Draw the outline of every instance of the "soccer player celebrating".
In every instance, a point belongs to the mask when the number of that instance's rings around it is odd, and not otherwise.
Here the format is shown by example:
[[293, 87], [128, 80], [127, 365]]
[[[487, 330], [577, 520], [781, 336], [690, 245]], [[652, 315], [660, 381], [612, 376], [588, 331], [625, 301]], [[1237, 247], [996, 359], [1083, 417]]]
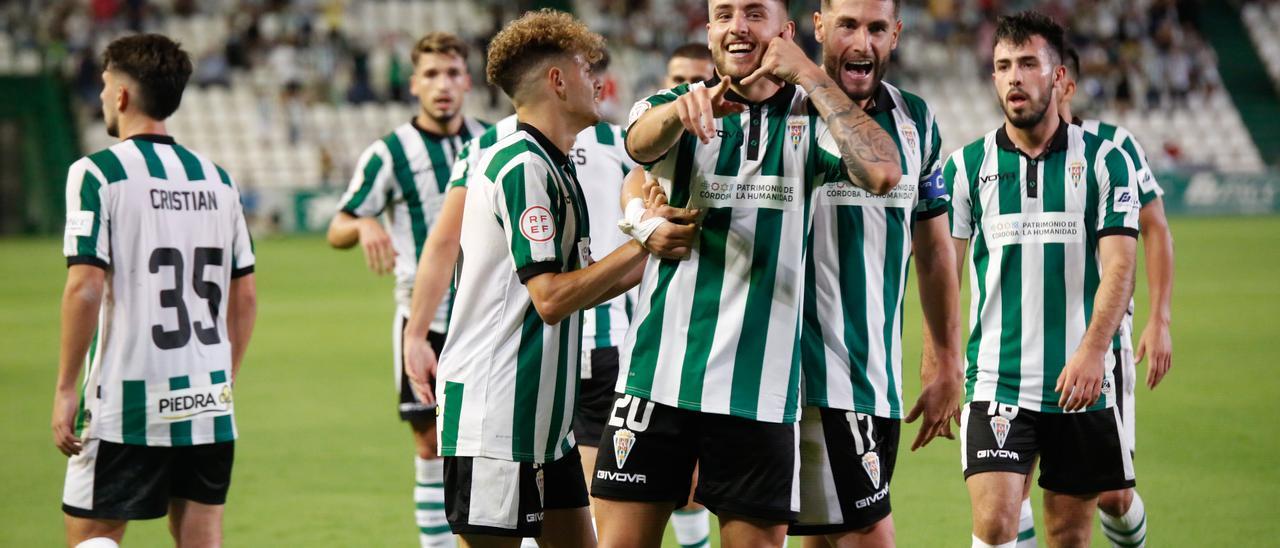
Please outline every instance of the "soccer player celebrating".
[[[106, 47], [101, 98], [108, 133], [122, 141], [78, 160], [69, 168], [64, 249], [69, 269], [62, 305], [62, 338], [52, 422], [54, 443], [69, 459], [62, 503], [69, 546], [91, 540], [93, 546], [113, 546], [122, 539], [128, 521], [169, 516], [175, 543], [181, 546], [220, 546], [223, 509], [230, 482], [236, 434], [232, 389], [252, 332], [256, 311], [255, 260], [236, 185], [222, 168], [167, 136], [164, 121], [177, 109], [193, 66], [186, 52], [165, 36], [144, 33], [115, 40]], [[89, 363], [81, 392], [74, 387], [83, 363]]]
[[627, 139], [628, 152], [657, 178], [673, 206], [706, 209], [697, 241], [688, 261], [648, 261], [634, 323], [624, 347], [616, 402], [603, 438], [614, 451], [599, 453], [593, 486], [601, 541], [612, 546], [657, 546], [670, 511], [687, 501], [691, 471], [700, 465], [695, 498], [721, 517], [721, 537], [727, 545], [776, 546], [785, 542], [786, 523], [796, 518], [797, 431], [799, 392], [799, 316], [809, 190], [824, 182], [847, 178], [879, 195], [891, 190], [902, 174], [892, 138], [853, 103], [792, 41], [794, 29], [783, 0], [710, 0], [709, 43], [720, 79], [668, 89], [637, 104]]
[[452, 331], [439, 360], [437, 384], [441, 413], [438, 429], [445, 462], [446, 509], [452, 529], [470, 545], [516, 546], [520, 537], [540, 537], [543, 546], [594, 546], [579, 455], [570, 426], [577, 399], [581, 310], [612, 299], [636, 283], [646, 251], [631, 242], [592, 264], [588, 236], [589, 218], [573, 162], [567, 155], [578, 132], [597, 124], [597, 81], [589, 69], [602, 53], [604, 40], [568, 14], [546, 10], [526, 14], [499, 32], [489, 44], [487, 77], [513, 100], [518, 122], [515, 132], [495, 142], [469, 174], [461, 234], [462, 261]]
[[1134, 172], [1124, 153], [1109, 142], [1062, 121], [1053, 89], [1063, 78], [1064, 29], [1039, 12], [1024, 12], [998, 19], [995, 34], [993, 83], [1005, 114], [1005, 125], [950, 155], [943, 171], [951, 196], [951, 228], [959, 257], [968, 247], [973, 295], [965, 399], [961, 422], [963, 468], [972, 504], [974, 547], [1015, 546], [1024, 480], [1038, 454], [1050, 546], [1088, 546], [1097, 493], [1134, 486], [1132, 463], [1115, 400], [1111, 343], [1121, 323], [1133, 283], [1137, 229], [1138, 201]]
[[[394, 363], [401, 419], [409, 422], [415, 442], [415, 514], [422, 547], [448, 546], [455, 544], [444, 517], [442, 463], [437, 455], [434, 406], [416, 397], [403, 371], [405, 328], [408, 321], [411, 293], [419, 255], [434, 222], [449, 179], [452, 162], [467, 141], [484, 130], [486, 125], [461, 114], [464, 99], [471, 86], [466, 61], [469, 47], [458, 37], [448, 33], [434, 32], [421, 37], [410, 54], [414, 69], [409, 88], [419, 101], [419, 113], [368, 147], [363, 153], [349, 187], [340, 202], [339, 211], [329, 226], [328, 239], [333, 248], [346, 249], [358, 244], [363, 248], [368, 269], [379, 275], [394, 271], [396, 278], [395, 298], [397, 306], [392, 326]], [[446, 302], [430, 312], [430, 332], [420, 336], [439, 351], [444, 341], [449, 309]]]
[[[889, 489], [895, 466], [901, 419], [926, 418], [911, 449], [919, 448], [939, 434], [949, 435], [949, 420], [955, 415], [962, 393], [960, 350], [959, 288], [954, 250], [948, 231], [946, 192], [940, 176], [940, 136], [932, 111], [922, 99], [882, 81], [902, 28], [896, 0], [824, 0], [814, 18], [817, 39], [823, 46], [823, 65], [828, 75], [894, 139], [901, 154], [903, 181], [887, 196], [875, 196], [846, 183], [827, 184], [816, 191], [807, 261], [801, 360], [804, 382], [804, 406], [801, 419], [801, 516], [788, 532], [798, 535], [823, 535], [832, 546], [894, 546]], [[901, 324], [908, 263], [915, 249], [923, 311], [932, 333], [930, 359], [922, 362], [922, 395], [909, 414], [903, 409]], [[807, 545], [827, 545], [814, 536]]]
[[[1090, 133], [1112, 142], [1126, 153], [1135, 166], [1140, 207], [1138, 222], [1147, 266], [1147, 277], [1151, 306], [1148, 324], [1141, 336], [1136, 359], [1132, 340], [1134, 304], [1131, 300], [1122, 321], [1119, 336], [1112, 342], [1117, 364], [1112, 376], [1118, 385], [1116, 402], [1130, 452], [1134, 452], [1136, 440], [1135, 413], [1136, 363], [1150, 353], [1146, 383], [1153, 390], [1171, 367], [1172, 342], [1169, 328], [1174, 265], [1173, 239], [1165, 214], [1162, 198], [1163, 191], [1155, 179], [1143, 150], [1131, 133], [1124, 128], [1096, 120], [1082, 120], [1072, 115], [1071, 103], [1079, 76], [1079, 57], [1075, 49], [1068, 47], [1065, 59], [1066, 75], [1058, 87], [1058, 106], [1061, 116]], [[1134, 488], [1102, 492], [1098, 500], [1103, 531], [1114, 546], [1145, 546], [1146, 514], [1142, 500]], [[1019, 522], [1019, 546], [1034, 546], [1034, 519], [1029, 499], [1030, 479], [1029, 475]]]

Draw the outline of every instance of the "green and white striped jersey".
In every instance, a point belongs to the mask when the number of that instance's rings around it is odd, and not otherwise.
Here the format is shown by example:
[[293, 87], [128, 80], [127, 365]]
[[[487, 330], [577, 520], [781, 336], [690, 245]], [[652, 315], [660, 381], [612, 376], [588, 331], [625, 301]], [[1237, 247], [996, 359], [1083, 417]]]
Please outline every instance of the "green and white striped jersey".
[[461, 240], [462, 262], [450, 332], [440, 358], [437, 381], [442, 416], [437, 422], [442, 456], [476, 456], [522, 462], [547, 462], [561, 458], [575, 444], [570, 427], [577, 399], [579, 371], [580, 314], [574, 314], [554, 326], [544, 324], [523, 284], [539, 274], [566, 272], [584, 267], [589, 219], [572, 162], [534, 127], [521, 123], [515, 133], [499, 140], [481, 155], [468, 179]]
[[[1040, 158], [1030, 159], [1017, 150], [1002, 127], [951, 154], [942, 172], [951, 195], [951, 228], [954, 238], [968, 239], [971, 294], [971, 333], [967, 348], [966, 401], [995, 401], [1037, 411], [1060, 412], [1055, 384], [1066, 362], [1081, 342], [1090, 319], [1101, 274], [1098, 241], [1105, 236], [1137, 237], [1138, 196], [1133, 168], [1125, 154], [1109, 142], [1079, 128], [1063, 122]], [[1106, 368], [1103, 395], [1091, 410], [1112, 407], [1115, 397], [1111, 368]]]
[[91, 264], [107, 271], [98, 329], [88, 357], [76, 430], [85, 437], [132, 445], [181, 446], [235, 440], [231, 378], [232, 360], [226, 322], [227, 301], [232, 279], [252, 273], [255, 263], [252, 241], [246, 226], [238, 189], [227, 172], [206, 158], [177, 144], [169, 136], [139, 135], [77, 160], [69, 169], [66, 190], [67, 214], [63, 248], [69, 265]]
[[[371, 145], [362, 153], [351, 181], [339, 204], [339, 210], [357, 217], [373, 217], [382, 215], [396, 254], [394, 270], [396, 280], [395, 299], [398, 306], [407, 312], [419, 257], [431, 226], [438, 216], [454, 159], [472, 136], [480, 134], [488, 126], [472, 118], [464, 118], [460, 134], [450, 136], [438, 135], [419, 128], [411, 121], [401, 125]], [[447, 299], [442, 302], [430, 329], [442, 333], [446, 330], [450, 304]]]
[[813, 217], [806, 268], [802, 339], [803, 394], [805, 405], [836, 408], [896, 419], [902, 417], [902, 310], [915, 222], [947, 213], [947, 195], [940, 176], [940, 137], [933, 113], [922, 99], [884, 82], [867, 112], [894, 138], [901, 153], [902, 180], [888, 195], [875, 196], [846, 182], [826, 184], [815, 191]]
[[[716, 120], [717, 136], [705, 145], [687, 131], [670, 151], [648, 168], [665, 190], [671, 204], [705, 209], [700, 235], [687, 261], [648, 259], [634, 317], [623, 348], [617, 391], [688, 410], [731, 415], [766, 422], [795, 422], [798, 418], [800, 387], [799, 337], [805, 251], [810, 209], [810, 191], [821, 184], [847, 178], [834, 140], [802, 89], [788, 84], [767, 101], [748, 105], [748, 111]], [[632, 109], [633, 120], [650, 107], [670, 102], [691, 89], [687, 84], [655, 94]], [[728, 91], [727, 98], [746, 103], [742, 98]], [[715, 86], [715, 80], [693, 86]]]
[[[635, 166], [623, 146], [624, 132], [617, 126], [602, 122], [580, 132], [569, 155], [576, 165], [592, 221], [590, 233], [593, 259], [599, 260], [627, 241], [616, 225], [622, 214], [619, 205], [623, 177]], [[634, 298], [633, 292], [629, 292], [584, 313], [583, 320], [583, 350], [620, 345], [627, 330]], [[454, 166], [450, 186], [466, 186], [467, 176], [476, 160], [486, 150], [499, 140], [515, 131], [516, 119], [513, 115], [502, 120], [464, 148]]]
[[[622, 216], [620, 201], [623, 179], [636, 165], [625, 150], [623, 139], [625, 132], [616, 125], [601, 122], [578, 134], [570, 156], [576, 165], [591, 220], [590, 234], [593, 260], [600, 260], [630, 239], [616, 225]], [[621, 345], [628, 329], [634, 297], [633, 292], [626, 292], [583, 313], [583, 351]]]
[[[1140, 208], [1144, 208], [1156, 199], [1164, 194], [1150, 167], [1144, 150], [1133, 135], [1125, 128], [1095, 120], [1085, 120], [1078, 123], [1086, 132], [1096, 135], [1114, 143], [1126, 153], [1135, 167], [1138, 184], [1138, 192]], [[1134, 303], [1132, 298], [1122, 322], [1119, 334], [1116, 340], [1117, 347], [1133, 351], [1133, 341]]]

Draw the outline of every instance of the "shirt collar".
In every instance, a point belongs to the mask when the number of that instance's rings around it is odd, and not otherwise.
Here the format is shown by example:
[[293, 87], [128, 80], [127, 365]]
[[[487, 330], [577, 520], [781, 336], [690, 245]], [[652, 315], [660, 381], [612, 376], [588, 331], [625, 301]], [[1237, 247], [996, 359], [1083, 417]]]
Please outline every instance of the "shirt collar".
[[[1069, 124], [1061, 119], [1058, 127], [1044, 151], [1037, 159], [1046, 157], [1055, 152], [1066, 151], [1068, 147], [1068, 130]], [[1008, 136], [1005, 126], [1001, 125], [996, 134], [996, 143], [999, 148], [1026, 156], [1026, 154], [1017, 147]]]
[[[765, 106], [772, 108], [784, 108], [789, 104], [796, 91], [795, 84], [785, 83], [774, 95], [760, 102], [752, 102], [743, 97], [731, 89], [727, 90], [724, 97], [728, 100], [744, 104], [750, 107]], [[705, 82], [706, 87], [710, 88], [719, 84], [721, 78], [717, 75]]]
[[877, 90], [873, 95], [871, 104], [865, 110], [866, 114], [873, 116], [891, 111], [896, 107], [892, 96], [885, 85], [882, 84], [878, 85]]
[[127, 139], [131, 140], [135, 139], [160, 144], [174, 145], [176, 142], [173, 136], [157, 134], [138, 134], [130, 137]]
[[561, 168], [565, 167], [568, 162], [568, 156], [555, 145], [539, 130], [534, 126], [525, 122], [517, 121], [517, 130], [526, 132], [532, 136], [539, 145], [549, 156], [556, 166]]

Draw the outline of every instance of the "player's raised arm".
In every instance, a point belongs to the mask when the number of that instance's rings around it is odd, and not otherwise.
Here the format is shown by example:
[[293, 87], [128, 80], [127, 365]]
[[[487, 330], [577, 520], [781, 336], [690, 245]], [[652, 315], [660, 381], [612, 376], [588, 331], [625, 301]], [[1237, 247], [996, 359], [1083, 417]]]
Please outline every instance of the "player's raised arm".
[[829, 129], [851, 181], [858, 186], [876, 195], [885, 194], [897, 185], [902, 175], [898, 149], [891, 136], [862, 109], [858, 107], [829, 75], [820, 67], [809, 59], [789, 35], [773, 38], [769, 45], [760, 68], [742, 81], [742, 85], [750, 85], [764, 76], [799, 85], [805, 90]]
[[726, 77], [711, 89], [702, 84], [684, 85], [661, 92], [636, 104], [631, 113], [632, 121], [626, 137], [626, 147], [629, 155], [639, 163], [648, 164], [657, 161], [676, 143], [686, 130], [705, 144], [716, 135], [715, 119], [734, 113], [740, 113], [746, 110], [746, 106], [726, 99], [725, 94], [731, 84], [731, 78]]

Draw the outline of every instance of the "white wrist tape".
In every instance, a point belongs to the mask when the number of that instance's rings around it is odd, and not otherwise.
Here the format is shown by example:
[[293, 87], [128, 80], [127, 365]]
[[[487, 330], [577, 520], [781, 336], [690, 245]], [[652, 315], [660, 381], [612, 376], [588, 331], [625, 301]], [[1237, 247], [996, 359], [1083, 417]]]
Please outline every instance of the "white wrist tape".
[[643, 245], [658, 227], [668, 222], [665, 218], [657, 217], [641, 220], [646, 210], [642, 198], [633, 198], [627, 203], [624, 213], [623, 219], [618, 222], [619, 229]]

